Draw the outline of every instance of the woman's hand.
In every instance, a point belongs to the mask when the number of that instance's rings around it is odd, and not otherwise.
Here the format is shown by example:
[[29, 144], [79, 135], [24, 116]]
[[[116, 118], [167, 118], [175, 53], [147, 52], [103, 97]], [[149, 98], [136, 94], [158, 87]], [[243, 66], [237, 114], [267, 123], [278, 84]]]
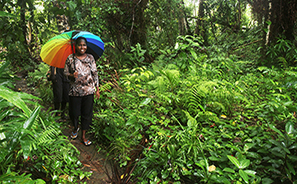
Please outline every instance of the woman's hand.
[[100, 94], [99, 87], [95, 88], [97, 89], [95, 95], [96, 95], [96, 99], [99, 99], [100, 98]]
[[78, 72], [74, 72], [73, 75], [74, 78], [78, 78]]

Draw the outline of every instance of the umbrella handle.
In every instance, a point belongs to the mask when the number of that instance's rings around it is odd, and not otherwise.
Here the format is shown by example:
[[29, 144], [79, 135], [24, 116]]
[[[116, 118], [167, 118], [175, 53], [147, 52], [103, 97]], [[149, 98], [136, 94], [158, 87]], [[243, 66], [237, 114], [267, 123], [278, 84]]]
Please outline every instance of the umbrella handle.
[[[73, 59], [74, 69], [74, 73], [76, 71], [76, 67], [74, 55], [73, 45], [73, 41], [74, 41], [71, 37], [71, 46]], [[73, 33], [72, 36], [73, 38]]]

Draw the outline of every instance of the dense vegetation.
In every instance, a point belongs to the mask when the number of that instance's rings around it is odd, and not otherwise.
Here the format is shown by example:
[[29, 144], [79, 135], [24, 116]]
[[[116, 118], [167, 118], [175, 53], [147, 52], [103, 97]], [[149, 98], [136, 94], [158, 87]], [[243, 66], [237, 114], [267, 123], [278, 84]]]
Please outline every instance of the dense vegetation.
[[[0, 144], [1, 182], [58, 183], [75, 182], [91, 175], [79, 169], [81, 165], [77, 157], [77, 151], [61, 133], [60, 124], [54, 123], [56, 118], [49, 115], [52, 111], [45, 112], [43, 107], [51, 102], [52, 96], [49, 84], [45, 78], [48, 66], [39, 59], [40, 48], [50, 38], [68, 26], [72, 29], [87, 30], [99, 35], [106, 44], [105, 54], [97, 62], [101, 84], [101, 97], [95, 103], [92, 131], [102, 148], [109, 152], [110, 162], [114, 162], [113, 173], [109, 173], [114, 183], [288, 183], [296, 183], [297, 158], [296, 103], [297, 77], [296, 68], [297, 52], [294, 28], [296, 21], [297, 1], [291, 0], [285, 3], [275, 0], [211, 0], [196, 1], [199, 6], [179, 0], [161, 1], [92, 1], [88, 0], [56, 1], [2, 1], [0, 8], [1, 61], [0, 66]], [[36, 89], [37, 96], [16, 91], [12, 82], [17, 80], [16, 73], [25, 74], [29, 86]], [[59, 25], [63, 14], [63, 26]]]

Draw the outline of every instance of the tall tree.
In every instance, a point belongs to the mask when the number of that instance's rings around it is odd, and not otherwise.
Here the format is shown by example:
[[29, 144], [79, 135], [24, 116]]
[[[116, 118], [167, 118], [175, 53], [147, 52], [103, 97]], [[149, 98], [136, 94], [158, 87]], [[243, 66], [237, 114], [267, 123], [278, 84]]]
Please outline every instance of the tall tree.
[[180, 7], [180, 16], [178, 17], [179, 29], [179, 34], [182, 35], [190, 35], [192, 34], [190, 28], [188, 20], [188, 16], [184, 1], [182, 0], [179, 7]]
[[1, 43], [7, 52], [6, 53], [6, 60], [12, 61], [14, 65], [18, 65], [22, 66], [31, 64], [34, 62], [38, 62], [37, 58], [37, 54], [35, 53], [38, 41], [37, 36], [38, 31], [34, 29], [38, 28], [35, 23], [35, 8], [33, 4], [33, 1], [29, 0], [22, 0], [14, 1], [3, 0], [1, 3], [1, 10], [15, 15], [15, 18], [4, 18], [0, 20]]
[[276, 42], [277, 37], [283, 34], [286, 38], [288, 40], [294, 41], [294, 30], [296, 22], [297, 14], [297, 1], [295, 0], [272, 0], [271, 3], [271, 10], [270, 15], [271, 25], [269, 38], [269, 42], [274, 43]]
[[204, 41], [204, 45], [207, 46], [209, 45], [208, 41], [208, 37], [206, 29], [205, 18], [205, 4], [204, 0], [200, 0], [199, 2], [198, 17], [196, 23], [195, 34], [200, 36], [202, 37]]
[[[70, 30], [71, 28], [69, 22], [69, 18], [64, 14], [57, 14], [56, 17], [57, 26], [59, 33], [65, 32], [66, 30]], [[60, 4], [58, 1], [54, 1], [53, 4], [53, 5], [59, 9], [66, 9], [66, 6], [64, 2], [60, 2]]]
[[146, 41], [147, 26], [145, 16], [145, 10], [147, 7], [148, 0], [118, 1], [114, 0], [113, 2], [105, 2], [107, 6], [112, 4], [112, 9], [110, 9], [106, 12], [107, 26], [111, 36], [112, 36], [117, 48], [121, 51], [124, 50], [130, 50], [130, 46], [133, 46], [139, 43], [145, 47]]
[[297, 14], [297, 0], [248, 0], [248, 1], [252, 6], [254, 14], [257, 15], [258, 19], [259, 22], [264, 24], [264, 28], [268, 28], [267, 22], [270, 21], [271, 23], [269, 31], [269, 35], [266, 41], [269, 45], [273, 44], [272, 45], [276, 43], [278, 36], [279, 38], [282, 34], [283, 35], [289, 40], [293, 41], [294, 39], [294, 30], [296, 22]]
[[[258, 21], [263, 27], [263, 39], [261, 52], [262, 54], [262, 61], [265, 61], [267, 48], [272, 48], [277, 43], [280, 38], [288, 40], [294, 44], [295, 38], [295, 29], [297, 14], [297, 0], [247, 0], [252, 6], [254, 15], [256, 15]], [[283, 57], [290, 60], [286, 61], [290, 64], [293, 64], [295, 59], [291, 57], [286, 58], [288, 52], [283, 50], [275, 51], [278, 52], [276, 57]], [[267, 65], [278, 64], [269, 62], [271, 63], [266, 63]], [[272, 58], [270, 60], [273, 62], [278, 62]]]

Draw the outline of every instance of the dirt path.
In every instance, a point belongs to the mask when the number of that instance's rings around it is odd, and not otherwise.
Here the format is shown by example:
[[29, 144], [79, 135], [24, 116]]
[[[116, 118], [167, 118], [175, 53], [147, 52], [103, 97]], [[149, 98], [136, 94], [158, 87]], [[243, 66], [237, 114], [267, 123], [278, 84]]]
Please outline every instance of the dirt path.
[[[94, 140], [90, 146], [86, 146], [82, 143], [81, 134], [82, 131], [79, 131], [78, 137], [74, 140], [71, 140], [71, 138], [69, 138], [70, 142], [79, 150], [80, 154], [79, 158], [81, 162], [84, 166], [83, 166], [82, 170], [91, 172], [93, 173], [89, 179], [88, 181], [86, 178], [81, 181], [82, 183], [85, 182], [88, 184], [105, 184], [109, 183], [108, 178], [105, 172], [104, 173], [105, 167], [106, 156], [105, 154], [101, 152], [97, 152], [100, 145], [96, 144]], [[68, 126], [69, 127], [66, 127], [62, 130], [63, 134], [67, 136], [71, 134], [72, 127]]]
[[[81, 136], [81, 131], [79, 131], [79, 134], [77, 139], [73, 140], [69, 138], [70, 142], [78, 149], [80, 153], [79, 158], [83, 166], [82, 170], [91, 172], [93, 174], [88, 178], [90, 179], [85, 178], [81, 181], [78, 183], [82, 183], [86, 182], [88, 184], [108, 184], [109, 182], [108, 178], [105, 172], [105, 166], [106, 156], [102, 151], [98, 152], [98, 148], [100, 145], [93, 141], [93, 142], [90, 146], [86, 146], [82, 143]], [[15, 89], [16, 91], [20, 91], [38, 96], [32, 87], [28, 87], [27, 84], [26, 78], [20, 74], [17, 75], [20, 79], [15, 82]], [[72, 127], [71, 129], [69, 120], [63, 124], [65, 124], [65, 125], [62, 129], [62, 133], [68, 137], [71, 133]], [[87, 136], [91, 136], [93, 135], [89, 135]], [[44, 107], [47, 108], [49, 107]]]

